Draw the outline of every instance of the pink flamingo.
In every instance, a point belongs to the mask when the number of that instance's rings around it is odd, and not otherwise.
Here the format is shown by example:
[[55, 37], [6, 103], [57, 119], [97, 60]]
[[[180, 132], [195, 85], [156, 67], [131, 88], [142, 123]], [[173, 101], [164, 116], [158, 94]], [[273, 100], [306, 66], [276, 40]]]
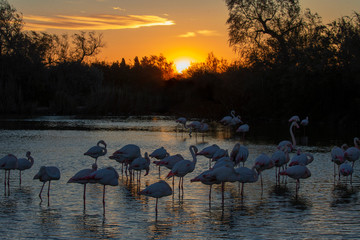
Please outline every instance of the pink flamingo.
[[84, 185], [83, 194], [83, 202], [84, 208], [85, 210], [86, 202], [86, 187], [87, 183], [95, 183], [95, 182], [84, 178], [88, 176], [97, 170], [98, 167], [97, 166], [95, 162], [93, 165], [92, 163], [92, 169], [85, 169], [81, 170], [74, 175], [74, 176], [69, 179], [67, 183], [77, 183], [82, 184]]
[[244, 188], [244, 184], [247, 183], [252, 183], [258, 181], [258, 174], [254, 166], [252, 169], [250, 169], [246, 167], [237, 167], [239, 168], [235, 168], [235, 172], [239, 175], [237, 179], [238, 182], [241, 183], [241, 196], [243, 196]]
[[51, 166], [41, 166], [40, 170], [39, 171], [34, 177], [33, 179], [39, 179], [43, 184], [41, 190], [39, 194], [39, 197], [41, 201], [40, 203], [42, 202], [42, 198], [41, 196], [44, 186], [46, 182], [49, 182], [48, 187], [48, 194], [47, 192], [48, 200], [48, 204], [49, 206], [50, 196], [50, 185], [51, 181], [60, 179], [60, 171], [57, 167]]
[[112, 186], [116, 186], [118, 185], [118, 181], [119, 175], [116, 170], [112, 167], [107, 167], [95, 171], [93, 172], [89, 175], [79, 179], [80, 180], [87, 180], [94, 183], [99, 183], [99, 184], [103, 185], [103, 215], [105, 215], [105, 187], [108, 185]]
[[156, 198], [156, 203], [155, 210], [157, 216], [158, 210], [158, 199], [167, 196], [172, 195], [172, 190], [168, 183], [163, 180], [160, 180], [160, 181], [150, 185], [143, 190], [139, 192], [139, 195], [143, 195], [152, 197]]
[[208, 185], [210, 186], [209, 193], [209, 202], [211, 201], [212, 185], [215, 184], [220, 184], [221, 182], [216, 179], [217, 178], [212, 177], [211, 172], [212, 174], [213, 169], [209, 169], [201, 173], [201, 174], [190, 180], [190, 182], [200, 182], [206, 185]]
[[[172, 170], [173, 166], [178, 162], [185, 159], [183, 157], [181, 154], [175, 154], [177, 155], [168, 156], [163, 159], [164, 160], [158, 161], [154, 161], [155, 164], [160, 167], [160, 166], [164, 166], [169, 169]], [[174, 177], [172, 180], [172, 185], [174, 189]]]
[[[350, 174], [350, 176], [353, 174], [353, 168], [349, 163], [345, 162], [346, 163], [342, 163], [339, 168], [339, 174], [340, 174], [346, 177], [346, 184], [347, 182], [347, 178]], [[351, 183], [352, 185], [352, 181], [350, 177], [350, 185]]]
[[202, 122], [196, 121], [194, 121], [190, 123], [185, 127], [189, 129], [189, 134], [190, 138], [192, 136], [192, 132], [195, 131], [197, 137], [197, 133], [201, 127], [203, 123], [203, 120]]
[[222, 185], [222, 204], [224, 204], [224, 199], [225, 183], [228, 182], [236, 182], [238, 179], [238, 175], [233, 167], [225, 166], [221, 166], [223, 167], [214, 168], [213, 171], [210, 172], [210, 176], [214, 177], [213, 181], [216, 181], [221, 183]]
[[236, 143], [231, 153], [230, 154], [230, 158], [234, 163], [235, 166], [239, 165], [241, 161], [243, 163], [243, 167], [249, 155], [249, 151], [247, 147], [243, 145], [240, 145], [240, 143]]
[[[89, 156], [95, 159], [95, 164], [97, 164], [97, 161], [98, 157], [106, 155], [107, 151], [106, 147], [107, 147], [106, 143], [102, 140], [98, 141], [97, 145], [92, 147], [86, 152], [83, 154]], [[100, 146], [100, 144], [102, 145], [104, 146]]]
[[[159, 160], [161, 160], [170, 155], [166, 150], [164, 147], [160, 147], [162, 148], [159, 148], [155, 150], [149, 155], [151, 158], [155, 158]], [[160, 176], [160, 165], [159, 167], [159, 178]]]
[[308, 116], [300, 122], [300, 125], [307, 126], [309, 124], [309, 120]]
[[[354, 140], [354, 146], [352, 147], [347, 148], [344, 154], [345, 159], [351, 162], [352, 162], [352, 168], [354, 169], [355, 160], [356, 162], [360, 157], [360, 150], [358, 142], [360, 141], [359, 138], [355, 137]], [[352, 183], [352, 176], [351, 174], [350, 180]]]
[[300, 122], [300, 120], [299, 116], [296, 115], [292, 116], [289, 120], [289, 122]]
[[31, 152], [29, 150], [26, 154], [26, 157], [28, 158], [19, 158], [18, 161], [18, 165], [17, 169], [19, 170], [19, 183], [21, 186], [21, 172], [27, 169], [29, 169], [33, 166], [34, 162], [34, 160], [31, 156]]
[[227, 116], [223, 117], [220, 121], [220, 123], [226, 126], [231, 124], [232, 120], [235, 116], [235, 112], [233, 109], [231, 112], [231, 116]]
[[271, 169], [274, 165], [274, 162], [265, 154], [263, 153], [259, 155], [255, 160], [254, 168], [256, 169], [260, 176], [261, 184], [262, 194], [263, 192], [263, 188], [262, 171], [263, 171], [267, 169]]
[[250, 128], [248, 124], [244, 124], [240, 126], [239, 126], [237, 130], [236, 131], [236, 132], [244, 134], [243, 135], [243, 140], [245, 137], [245, 135], [248, 131], [249, 133], [249, 128]]
[[276, 183], [279, 184], [280, 184], [280, 178], [279, 176], [280, 172], [280, 168], [285, 166], [289, 160], [289, 155], [287, 151], [289, 149], [286, 147], [284, 147], [284, 152], [283, 150], [279, 150], [273, 153], [273, 154], [270, 158], [274, 163], [275, 167]]
[[138, 182], [140, 182], [141, 175], [141, 171], [144, 170], [146, 170], [146, 172], [144, 176], [146, 176], [149, 174], [150, 166], [150, 159], [147, 152], [145, 152], [145, 157], [139, 157], [133, 160], [130, 164], [129, 170], [131, 171], [134, 170], [140, 172]]
[[126, 168], [125, 172], [127, 176], [127, 169], [129, 164], [135, 159], [139, 157], [141, 157], [141, 153], [140, 149], [137, 145], [133, 144], [127, 144], [120, 149], [114, 152], [114, 153], [108, 158], [113, 159], [121, 163], [122, 163], [122, 174], [123, 172], [123, 166], [125, 163]]
[[306, 166], [300, 165], [296, 165], [290, 167], [285, 170], [280, 172], [280, 175], [285, 175], [290, 177], [291, 178], [296, 179], [296, 198], [298, 195], [298, 190], [300, 187], [300, 179], [305, 179], [310, 177], [311, 176], [311, 172], [310, 171]]
[[335, 182], [336, 172], [336, 164], [338, 167], [338, 175], [340, 181], [340, 176], [339, 167], [341, 164], [345, 162], [345, 155], [344, 157], [345, 148], [344, 150], [345, 145], [342, 145], [342, 147], [334, 146], [331, 151], [331, 161], [334, 162], [334, 180]]
[[289, 140], [284, 140], [279, 143], [277, 147], [279, 150], [283, 148], [283, 147], [287, 147], [289, 152], [291, 152], [294, 147], [295, 149], [296, 145], [296, 140], [293, 131], [293, 127], [295, 127], [299, 128], [299, 126], [296, 121], [292, 121], [289, 129], [292, 141], [293, 142], [287, 141]]
[[314, 159], [313, 155], [307, 152], [306, 153], [302, 153], [300, 147], [297, 151], [296, 155], [292, 158], [289, 164], [289, 166], [299, 165], [303, 165], [304, 166], [310, 164]]
[[[6, 187], [8, 187], [8, 195], [10, 195], [10, 183], [9, 185], [10, 179], [10, 171], [12, 170], [16, 170], [18, 166], [18, 159], [13, 154], [9, 154], [4, 157], [0, 159], [0, 169], [4, 169], [5, 171], [4, 185], [5, 187], [5, 195], [6, 193]], [[7, 182], [6, 180], [7, 178]]]
[[216, 152], [216, 151], [220, 149], [220, 147], [218, 145], [214, 144], [213, 145], [206, 147], [196, 154], [199, 155], [203, 156], [209, 159], [209, 168], [211, 168], [211, 160], [213, 157], [213, 156]]
[[193, 145], [192, 144], [189, 148], [189, 150], [192, 156], [193, 160], [183, 160], [179, 161], [174, 165], [172, 169], [169, 173], [166, 178], [170, 178], [171, 177], [176, 176], [180, 178], [179, 183], [179, 192], [181, 188], [182, 192], [183, 192], [183, 179], [185, 175], [192, 172], [195, 168], [197, 160], [196, 155], [196, 154], [198, 151], [197, 147]]

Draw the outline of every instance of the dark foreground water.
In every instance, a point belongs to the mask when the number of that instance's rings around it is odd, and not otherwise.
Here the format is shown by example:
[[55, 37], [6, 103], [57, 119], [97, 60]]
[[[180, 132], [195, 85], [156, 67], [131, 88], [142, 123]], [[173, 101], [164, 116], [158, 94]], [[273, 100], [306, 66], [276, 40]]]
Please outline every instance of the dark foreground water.
[[[356, 162], [352, 186], [345, 184], [345, 179], [334, 183], [333, 174], [333, 166], [330, 160], [330, 151], [333, 145], [331, 141], [313, 141], [310, 137], [301, 148], [312, 153], [316, 159], [308, 166], [312, 173], [311, 177], [302, 181], [298, 199], [295, 198], [295, 181], [291, 179], [280, 187], [276, 187], [274, 169], [263, 172], [264, 184], [264, 191], [261, 195], [260, 182], [245, 185], [245, 198], [240, 197], [237, 183], [226, 183], [225, 204], [221, 203], [221, 186], [214, 186], [211, 204], [208, 199], [209, 187], [199, 183], [190, 183], [190, 179], [208, 168], [208, 159], [198, 156], [198, 162], [194, 172], [184, 178], [184, 195], [180, 196], [176, 186], [174, 195], [159, 199], [159, 211], [157, 219], [155, 213], [155, 199], [137, 195], [138, 190], [159, 180], [158, 169], [152, 165], [149, 175], [142, 178], [141, 186], [130, 182], [120, 173], [120, 186], [106, 188], [106, 212], [103, 216], [102, 201], [102, 185], [89, 185], [87, 189], [87, 206], [83, 208], [82, 185], [65, 183], [80, 169], [89, 168], [94, 161], [89, 157], [82, 155], [101, 138], [108, 144], [108, 154], [98, 160], [99, 167], [112, 166], [121, 172], [121, 165], [108, 158], [109, 154], [129, 143], [137, 144], [143, 153], [152, 151], [163, 146], [172, 154], [180, 153], [187, 159], [191, 159], [189, 145], [195, 145], [200, 149], [212, 144], [216, 144], [230, 151], [236, 142], [240, 142], [249, 148], [250, 154], [246, 166], [251, 167], [256, 157], [261, 153], [272, 155], [281, 136], [267, 137], [253, 136], [248, 140], [243, 140], [238, 136], [230, 136], [226, 129], [218, 129], [210, 134], [189, 137], [186, 133], [176, 132], [176, 125], [173, 120], [165, 118], [84, 120], [80, 119], [58, 118], [51, 117], [26, 120], [7, 120], [1, 122], [0, 137], [0, 158], [11, 152], [18, 157], [25, 157], [26, 151], [31, 151], [35, 161], [33, 168], [23, 172], [22, 183], [20, 187], [17, 170], [11, 173], [10, 188], [10, 196], [5, 195], [3, 184], [4, 172], [0, 171], [0, 239], [22, 239], [26, 238], [43, 239], [208, 239], [333, 239], [360, 238], [359, 162]], [[42, 183], [32, 178], [43, 164], [57, 166], [61, 171], [61, 179], [51, 183], [50, 207], [47, 203], [46, 190], [41, 205], [38, 196]], [[164, 179], [169, 170], [162, 168], [161, 178]], [[352, 146], [352, 139], [348, 138], [347, 143]], [[291, 138], [286, 134], [285, 139]]]

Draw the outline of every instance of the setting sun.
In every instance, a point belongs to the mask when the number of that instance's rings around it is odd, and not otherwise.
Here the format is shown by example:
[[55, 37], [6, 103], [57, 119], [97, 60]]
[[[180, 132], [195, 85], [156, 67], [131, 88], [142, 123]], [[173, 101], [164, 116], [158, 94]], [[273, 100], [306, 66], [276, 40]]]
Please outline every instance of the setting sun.
[[177, 72], [181, 73], [190, 66], [191, 63], [190, 60], [186, 59], [178, 59], [180, 60], [175, 60], [174, 63], [176, 67]]

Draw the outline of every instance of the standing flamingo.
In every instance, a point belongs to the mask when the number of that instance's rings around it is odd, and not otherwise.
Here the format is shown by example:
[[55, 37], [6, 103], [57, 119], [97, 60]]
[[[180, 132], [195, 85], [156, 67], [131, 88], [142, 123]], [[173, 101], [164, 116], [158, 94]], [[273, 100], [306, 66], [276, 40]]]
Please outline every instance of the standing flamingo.
[[310, 164], [314, 159], [313, 155], [307, 152], [306, 153], [302, 153], [300, 147], [297, 151], [296, 155], [292, 158], [289, 164], [289, 166], [300, 165], [305, 165], [303, 166]]
[[[92, 147], [86, 152], [83, 154], [89, 156], [95, 159], [95, 164], [97, 164], [97, 161], [98, 157], [106, 155], [107, 151], [107, 145], [103, 140], [99, 140], [101, 141], [98, 141], [97, 145]], [[100, 146], [100, 144], [102, 145], [104, 146]]]
[[296, 179], [296, 198], [298, 195], [298, 190], [300, 187], [300, 179], [305, 179], [311, 176], [311, 172], [310, 171], [306, 166], [300, 165], [294, 165], [296, 166], [292, 166], [281, 172], [280, 171], [280, 175], [285, 175], [290, 177], [291, 178]]
[[[5, 171], [4, 185], [5, 187], [5, 196], [6, 194], [6, 187], [8, 187], [8, 195], [10, 195], [10, 183], [9, 185], [10, 179], [10, 171], [12, 170], [16, 170], [18, 166], [18, 159], [13, 154], [9, 154], [4, 157], [0, 159], [0, 169], [4, 169]], [[6, 180], [7, 178], [7, 182]]]
[[293, 131], [293, 127], [295, 127], [299, 128], [299, 126], [296, 121], [292, 121], [289, 129], [292, 141], [293, 142], [287, 141], [289, 140], [284, 140], [279, 143], [277, 148], [280, 149], [284, 148], [282, 147], [287, 147], [289, 152], [291, 152], [296, 146], [296, 140]]
[[284, 150], [278, 150], [272, 154], [273, 155], [269, 158], [274, 162], [275, 167], [276, 183], [280, 185], [280, 175], [279, 177], [280, 172], [280, 168], [286, 165], [289, 160], [289, 155], [287, 151], [288, 149], [287, 147], [283, 147]]
[[231, 116], [227, 116], [223, 117], [220, 121], [220, 123], [226, 126], [230, 125], [232, 120], [235, 116], [235, 112], [233, 109], [231, 112]]
[[204, 184], [210, 186], [209, 193], [209, 204], [211, 200], [212, 185], [214, 184], [218, 184], [222, 183], [215, 178], [214, 177], [213, 178], [211, 174], [214, 169], [210, 169], [201, 173], [201, 174], [190, 180], [190, 182], [199, 182], [199, 181]]
[[[339, 174], [340, 174], [346, 177], [346, 184], [347, 182], [347, 178], [350, 174], [350, 177], [353, 173], [353, 168], [349, 163], [345, 162], [346, 163], [342, 163], [339, 168]], [[352, 179], [350, 179], [350, 184], [352, 184]]]
[[236, 143], [231, 153], [230, 154], [230, 158], [234, 163], [235, 166], [239, 165], [241, 161], [243, 163], [243, 167], [249, 155], [249, 151], [247, 147], [243, 145], [240, 145], [240, 143]]
[[309, 124], [309, 120], [308, 116], [300, 122], [300, 125], [307, 126]]
[[92, 169], [85, 169], [81, 170], [74, 175], [74, 176], [69, 179], [67, 183], [77, 183], [82, 184], [84, 185], [83, 194], [83, 204], [85, 210], [86, 202], [86, 187], [87, 183], [94, 183], [94, 181], [91, 181], [87, 179], [83, 179], [88, 176], [97, 170], [98, 166], [94, 163], [93, 165], [92, 163]]
[[[345, 159], [351, 162], [352, 162], [352, 168], [354, 169], [355, 160], [356, 162], [360, 157], [360, 149], [358, 144], [359, 140], [359, 138], [355, 137], [354, 140], [354, 146], [352, 147], [347, 148], [344, 154]], [[352, 183], [352, 176], [351, 174], [350, 180]]]
[[156, 198], [156, 204], [155, 209], [156, 215], [157, 217], [158, 209], [158, 199], [167, 196], [172, 195], [172, 190], [168, 183], [163, 180], [160, 181], [150, 185], [143, 190], [139, 192], [139, 195], [143, 195], [152, 197]]
[[[170, 155], [166, 150], [164, 147], [160, 147], [162, 148], [159, 148], [153, 151], [149, 156], [152, 158], [156, 158], [157, 160], [161, 160]], [[160, 165], [159, 167], [159, 178], [160, 176]]]
[[139, 157], [133, 160], [130, 164], [129, 170], [131, 171], [134, 170], [140, 172], [138, 179], [139, 184], [140, 183], [141, 173], [142, 170], [146, 170], [146, 172], [144, 176], [146, 176], [149, 174], [150, 166], [150, 159], [147, 152], [145, 152], [145, 155], [143, 159], [143, 157]]
[[[164, 160], [158, 161], [154, 161], [155, 164], [160, 167], [160, 166], [164, 166], [169, 169], [172, 170], [173, 166], [178, 162], [185, 159], [183, 157], [181, 154], [175, 154], [177, 155], [168, 156], [163, 159]], [[172, 185], [174, 190], [174, 177], [172, 180]]]
[[265, 154], [263, 153], [259, 155], [255, 160], [254, 168], [256, 169], [260, 176], [262, 193], [263, 193], [263, 187], [262, 172], [267, 169], [271, 169], [274, 165], [274, 162]]
[[[185, 117], [181, 117], [177, 119], [176, 122], [177, 123], [181, 124], [182, 126], [183, 124], [183, 128], [186, 129], [186, 125], [187, 119]], [[177, 126], [176, 129], [177, 131]]]
[[80, 180], [86, 180], [103, 185], [103, 215], [105, 215], [105, 189], [106, 185], [114, 186], [118, 186], [118, 181], [119, 175], [116, 170], [112, 167], [107, 167], [95, 171], [89, 175], [79, 179]]
[[250, 169], [246, 167], [237, 167], [239, 168], [235, 168], [235, 172], [239, 175], [237, 179], [238, 182], [241, 183], [241, 196], [243, 196], [244, 188], [244, 184], [247, 183], [252, 183], [258, 181], [258, 173], [254, 167], [251, 169]]
[[197, 133], [201, 127], [203, 123], [203, 120], [202, 122], [196, 121], [194, 121], [190, 123], [185, 127], [189, 129], [189, 134], [190, 138], [192, 135], [192, 133], [194, 130], [197, 137]]
[[127, 144], [120, 149], [114, 152], [112, 156], [108, 157], [111, 159], [113, 159], [121, 163], [122, 163], [122, 174], [123, 172], [123, 166], [125, 163], [126, 168], [125, 172], [127, 176], [127, 169], [129, 164], [135, 159], [139, 157], [141, 157], [141, 153], [140, 149], [137, 145], [133, 144]]
[[31, 156], [31, 152], [29, 150], [26, 154], [26, 157], [28, 158], [19, 158], [18, 161], [18, 165], [17, 169], [19, 170], [19, 183], [21, 186], [21, 172], [27, 169], [29, 169], [33, 166], [34, 162], [34, 160]]
[[40, 170], [39, 171], [34, 177], [33, 179], [39, 179], [43, 184], [41, 190], [39, 194], [39, 197], [41, 201], [40, 203], [42, 202], [42, 198], [41, 196], [44, 186], [46, 182], [49, 182], [48, 187], [48, 204], [49, 206], [50, 198], [50, 184], [52, 180], [59, 180], [60, 178], [60, 171], [57, 167], [51, 166], [41, 166]]
[[336, 171], [336, 164], [338, 167], [338, 177], [340, 181], [340, 177], [339, 166], [345, 162], [344, 151], [346, 150], [344, 149], [345, 145], [342, 145], [342, 147], [334, 146], [331, 151], [331, 161], [334, 162], [334, 182], [337, 174]]
[[237, 130], [236, 131], [236, 132], [244, 134], [243, 135], [243, 140], [245, 137], [245, 135], [248, 131], [249, 133], [249, 125], [247, 124], [241, 124], [243, 125], [239, 126]]
[[197, 160], [196, 155], [196, 154], [198, 151], [197, 147], [193, 145], [192, 144], [189, 148], [189, 150], [192, 156], [193, 160], [183, 160], [179, 161], [174, 165], [172, 169], [169, 173], [166, 178], [168, 178], [176, 176], [180, 178], [179, 181], [179, 193], [181, 189], [183, 193], [183, 179], [185, 175], [192, 172], [195, 168]]
[[213, 156], [216, 152], [216, 151], [220, 149], [220, 147], [218, 145], [214, 144], [213, 145], [206, 147], [199, 152], [198, 151], [197, 155], [201, 155], [209, 159], [209, 168], [211, 168], [211, 160], [213, 157]]

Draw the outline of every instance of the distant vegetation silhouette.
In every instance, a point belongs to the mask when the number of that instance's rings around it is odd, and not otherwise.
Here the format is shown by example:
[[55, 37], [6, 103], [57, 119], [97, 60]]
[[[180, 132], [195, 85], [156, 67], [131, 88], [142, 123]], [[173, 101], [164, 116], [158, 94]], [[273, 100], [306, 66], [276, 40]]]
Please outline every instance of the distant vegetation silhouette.
[[308, 10], [301, 11], [298, 0], [281, 0], [225, 1], [229, 11], [228, 25], [229, 29], [229, 42], [239, 54], [239, 60], [231, 63], [223, 59], [219, 59], [211, 52], [204, 63], [194, 63], [182, 74], [177, 74], [174, 70], [174, 64], [168, 61], [163, 55], [137, 58], [128, 63], [123, 59], [119, 62], [108, 63], [91, 60], [104, 46], [101, 34], [82, 32], [70, 36], [66, 35], [61, 36], [44, 32], [24, 31], [22, 16], [6, 0], [0, 0], [0, 112], [2, 116], [15, 115], [59, 114], [112, 115], [166, 114], [219, 119], [234, 109], [244, 117], [255, 119], [286, 119], [295, 113], [304, 116], [311, 116], [312, 121], [327, 121], [344, 124], [359, 120], [360, 90], [360, 17], [358, 13], [335, 20], [329, 24], [323, 24], [320, 16]]

